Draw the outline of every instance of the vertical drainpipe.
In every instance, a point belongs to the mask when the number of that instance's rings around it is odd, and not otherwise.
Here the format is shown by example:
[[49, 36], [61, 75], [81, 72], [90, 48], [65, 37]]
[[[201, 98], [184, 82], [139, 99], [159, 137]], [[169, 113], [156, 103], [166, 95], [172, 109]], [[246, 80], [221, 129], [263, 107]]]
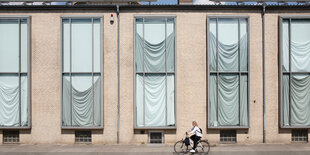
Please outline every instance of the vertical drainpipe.
[[117, 87], [118, 92], [117, 95], [118, 93], [118, 98], [117, 102], [118, 100], [117, 107], [117, 144], [119, 144], [119, 137], [120, 121], [120, 50], [119, 46], [120, 42], [120, 26], [119, 9], [119, 5], [116, 5], [117, 13], [117, 71], [118, 89]]
[[266, 143], [266, 111], [265, 94], [265, 11], [266, 5], [267, 4], [263, 3], [262, 8], [262, 49], [263, 63], [262, 61], [263, 65], [263, 143]]

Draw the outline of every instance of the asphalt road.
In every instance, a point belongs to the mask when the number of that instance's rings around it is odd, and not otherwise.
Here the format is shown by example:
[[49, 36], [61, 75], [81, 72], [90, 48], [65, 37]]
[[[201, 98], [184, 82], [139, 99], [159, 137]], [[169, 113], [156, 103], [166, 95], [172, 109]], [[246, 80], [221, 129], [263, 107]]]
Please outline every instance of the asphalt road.
[[[0, 154], [19, 155], [55, 155], [96, 155], [100, 154], [109, 155], [165, 155], [171, 155], [175, 154], [173, 151], [173, 146], [169, 145], [94, 145], [90, 144], [88, 145], [84, 144], [68, 145], [37, 145], [9, 144], [0, 145]], [[209, 155], [310, 155], [310, 144], [267, 144], [249, 145], [227, 144], [220, 144], [222, 145], [212, 146]], [[190, 153], [187, 154], [190, 155]]]

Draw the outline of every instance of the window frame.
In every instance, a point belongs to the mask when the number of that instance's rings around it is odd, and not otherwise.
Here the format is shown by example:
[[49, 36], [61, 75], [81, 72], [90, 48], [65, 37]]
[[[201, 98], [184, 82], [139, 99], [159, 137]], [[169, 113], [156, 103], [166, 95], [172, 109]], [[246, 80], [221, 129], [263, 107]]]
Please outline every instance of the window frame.
[[[250, 94], [250, 65], [250, 19], [248, 15], [207, 15], [206, 33], [206, 41], [207, 61], [207, 111], [207, 128], [212, 129], [249, 129], [250, 127]], [[209, 34], [210, 36], [210, 19], [215, 19], [213, 18], [220, 19], [228, 19], [226, 18], [233, 19], [246, 19], [247, 21], [247, 53], [247, 71], [240, 71], [240, 69], [237, 71], [215, 71], [213, 72], [220, 73], [238, 73], [239, 81], [242, 74], [246, 74], [247, 72], [247, 95], [248, 93], [247, 101], [247, 105], [248, 125], [246, 126], [218, 126], [216, 127], [210, 126], [209, 117], [210, 119], [210, 87], [210, 76], [211, 74], [210, 69], [209, 52], [210, 54], [209, 46], [210, 40]], [[240, 88], [239, 90], [239, 110], [240, 108]], [[240, 120], [240, 110], [239, 112], [239, 122]], [[240, 35], [240, 24], [239, 27], [239, 32], [238, 32]], [[240, 59], [240, 55], [239, 54], [238, 59], [239, 60]], [[239, 67], [240, 65], [240, 61], [238, 61]], [[240, 20], [238, 20], [238, 23], [240, 23]], [[240, 42], [240, 38], [239, 36], [239, 41], [237, 42]], [[240, 86], [240, 81], [239, 84]]]
[[[74, 129], [87, 129], [85, 130], [92, 129], [103, 129], [104, 127], [104, 94], [104, 86], [103, 88], [104, 82], [104, 62], [103, 64], [104, 56], [104, 29], [104, 17], [101, 15], [64, 15], [60, 17], [60, 47], [61, 45], [60, 51], [60, 55], [61, 59], [60, 60], [60, 71], [61, 93], [60, 102], [61, 100], [60, 109], [61, 114], [60, 119], [60, 125], [61, 129], [69, 129], [67, 130]], [[63, 116], [63, 107], [62, 109], [63, 103], [63, 75], [67, 73], [63, 71], [63, 59], [64, 61], [63, 54], [63, 20], [66, 19], [91, 19], [93, 22], [93, 18], [100, 19], [100, 74], [100, 78], [101, 82], [100, 86], [101, 92], [100, 91], [101, 103], [100, 101], [101, 109], [100, 108], [101, 116], [100, 115], [101, 122], [100, 120], [101, 125], [97, 127], [91, 126], [87, 127], [83, 126], [71, 126], [63, 126], [62, 120]], [[95, 73], [96, 72], [91, 71], [93, 77]], [[92, 64], [94, 64], [94, 61], [92, 61]], [[80, 72], [74, 72], [78, 74]], [[70, 73], [68, 74], [73, 73], [73, 72], [68, 72]], [[89, 73], [87, 72], [81, 72], [84, 73]], [[71, 41], [71, 36], [70, 39]], [[94, 46], [93, 44], [92, 47]], [[71, 116], [72, 118], [72, 113]]]
[[[279, 15], [278, 18], [278, 41], [279, 49], [278, 47], [279, 52], [278, 59], [278, 84], [278, 101], [279, 99], [278, 106], [279, 106], [278, 110], [279, 120], [278, 118], [279, 126], [280, 128], [287, 129], [310, 129], [310, 124], [309, 126], [303, 125], [296, 125], [284, 126], [283, 123], [283, 93], [282, 95], [283, 90], [282, 85], [283, 87], [283, 74], [289, 74], [290, 76], [295, 73], [300, 74], [304, 73], [309, 74], [310, 74], [310, 72], [292, 72], [291, 70], [287, 72], [283, 72], [283, 66], [282, 68], [283, 58], [283, 50], [282, 45], [283, 37], [282, 39], [283, 33], [282, 35], [283, 25], [283, 20], [289, 20], [289, 36], [291, 33], [291, 29], [290, 27], [292, 18], [293, 19], [300, 19], [309, 20], [310, 22], [310, 16], [308, 15]], [[291, 104], [289, 104], [290, 109], [289, 112], [289, 120], [291, 120]], [[289, 52], [289, 60], [291, 59], [291, 56]], [[289, 65], [291, 64], [291, 61], [289, 61]], [[291, 95], [288, 97], [291, 98]], [[290, 53], [290, 48], [289, 51]]]
[[[176, 15], [134, 15], [133, 22], [133, 47], [133, 71], [134, 69], [133, 76], [133, 81], [134, 87], [133, 96], [134, 100], [133, 109], [134, 114], [133, 125], [134, 129], [156, 129], [154, 130], [161, 129], [176, 129], [177, 127], [177, 28], [176, 23], [177, 25], [177, 20]], [[136, 51], [135, 43], [136, 41], [136, 20], [137, 18], [150, 19], [164, 19], [173, 18], [174, 20], [174, 26], [175, 38], [174, 42], [175, 46], [174, 55], [174, 72], [171, 72], [165, 71], [165, 74], [174, 73], [174, 109], [175, 125], [173, 126], [166, 126], [148, 127], [144, 126], [142, 127], [138, 127], [137, 124], [136, 96], [136, 74], [141, 73], [136, 71], [135, 63], [136, 61], [135, 55]], [[164, 72], [156, 72], [156, 73], [160, 74]], [[154, 72], [149, 72], [147, 73], [153, 74]], [[166, 110], [167, 108], [167, 103], [166, 105]]]
[[[21, 126], [15, 127], [17, 126], [12, 127], [8, 126], [0, 126], [0, 129], [31, 129], [32, 125], [32, 121], [31, 123], [32, 117], [32, 111], [31, 106], [32, 108], [31, 101], [32, 101], [31, 96], [31, 16], [25, 15], [16, 16], [14, 15], [1, 15], [0, 18], [0, 20], [9, 19], [13, 19], [18, 20], [19, 24], [19, 29], [21, 29], [21, 25], [20, 21], [23, 19], [26, 19], [27, 21], [27, 72], [21, 72], [21, 57], [19, 57], [19, 71], [17, 72], [1, 72], [0, 74], [3, 74], [10, 73], [8, 74], [17, 73], [19, 77], [19, 87], [21, 90], [21, 84], [20, 82], [21, 74], [26, 74], [27, 76], [27, 105], [28, 111], [27, 115], [28, 119], [28, 125], [26, 126]], [[21, 102], [19, 98], [19, 119], [21, 122], [21, 110], [20, 112]], [[19, 55], [21, 55], [21, 43], [19, 40], [19, 51]], [[20, 35], [21, 37], [21, 31], [19, 31], [19, 39], [20, 41], [21, 40]]]

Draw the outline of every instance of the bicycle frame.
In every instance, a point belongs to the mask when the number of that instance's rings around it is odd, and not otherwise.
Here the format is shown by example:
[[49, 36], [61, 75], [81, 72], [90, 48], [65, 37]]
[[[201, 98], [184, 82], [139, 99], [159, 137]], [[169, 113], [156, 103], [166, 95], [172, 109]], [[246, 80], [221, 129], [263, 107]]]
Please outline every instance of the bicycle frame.
[[[193, 148], [194, 142], [192, 139], [190, 139], [186, 133], [186, 138], [182, 138], [181, 140], [176, 142], [174, 148], [174, 149], [176, 153], [180, 153], [179, 151], [176, 151], [176, 145], [179, 143], [183, 143], [180, 145], [182, 146], [177, 148], [181, 148], [181, 153], [187, 153], [188, 152]], [[195, 151], [199, 152], [203, 151], [201, 152], [208, 151], [205, 153], [208, 153], [210, 149], [210, 146], [207, 139], [203, 140], [204, 139], [200, 139], [197, 143], [197, 147], [196, 147]], [[187, 138], [189, 138], [189, 144], [190, 145], [186, 145], [185, 139]], [[204, 144], [205, 143], [208, 145], [204, 146]]]

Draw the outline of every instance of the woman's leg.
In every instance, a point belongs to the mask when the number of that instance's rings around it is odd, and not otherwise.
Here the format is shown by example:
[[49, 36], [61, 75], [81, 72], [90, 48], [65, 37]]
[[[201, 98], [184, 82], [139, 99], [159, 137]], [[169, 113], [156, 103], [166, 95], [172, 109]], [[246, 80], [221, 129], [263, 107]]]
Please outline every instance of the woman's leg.
[[194, 135], [190, 137], [193, 141], [194, 143], [193, 150], [195, 150], [197, 146], [198, 140], [199, 142], [200, 137], [199, 137], [195, 135]]

